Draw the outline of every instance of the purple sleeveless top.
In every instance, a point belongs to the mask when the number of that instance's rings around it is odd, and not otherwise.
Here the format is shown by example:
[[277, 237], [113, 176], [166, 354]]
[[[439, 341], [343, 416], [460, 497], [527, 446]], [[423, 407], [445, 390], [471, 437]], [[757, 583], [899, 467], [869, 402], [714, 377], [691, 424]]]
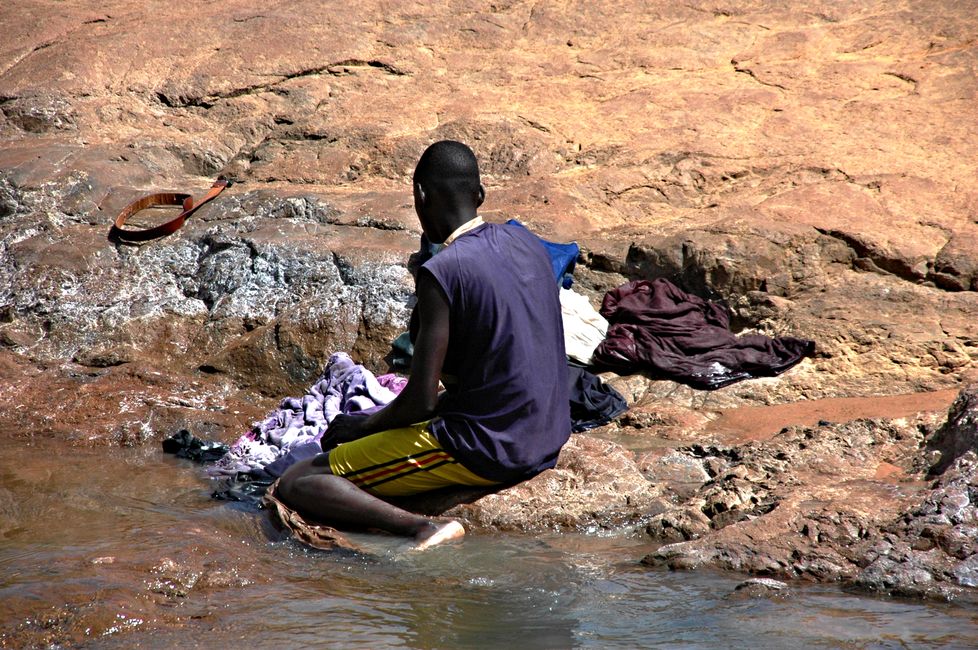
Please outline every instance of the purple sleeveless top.
[[469, 470], [489, 480], [504, 482], [522, 480], [554, 465], [561, 446], [568, 440], [571, 429], [561, 313], [558, 291], [547, 251], [535, 236], [523, 228], [500, 224], [484, 224], [464, 234], [421, 267], [433, 276], [443, 290], [450, 306], [450, 336], [443, 373], [457, 378], [441, 400], [430, 429], [442, 446]]

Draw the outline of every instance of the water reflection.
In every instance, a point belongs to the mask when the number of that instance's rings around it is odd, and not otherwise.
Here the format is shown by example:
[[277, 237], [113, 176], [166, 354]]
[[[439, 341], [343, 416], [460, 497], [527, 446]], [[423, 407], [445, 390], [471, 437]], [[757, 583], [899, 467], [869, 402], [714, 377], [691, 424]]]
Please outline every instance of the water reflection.
[[427, 582], [438, 597], [419, 598], [416, 588], [406, 588], [403, 595], [410, 608], [406, 621], [411, 634], [405, 639], [411, 647], [432, 648], [455, 647], [500, 647], [567, 648], [575, 646], [575, 632], [580, 625], [573, 608], [574, 594], [577, 583], [575, 572], [543, 544], [531, 542], [516, 546], [492, 536], [470, 536], [464, 554], [448, 547], [400, 562], [403, 569], [409, 560], [412, 565], [404, 574], [410, 584]]
[[470, 534], [462, 543], [419, 554], [403, 553], [399, 540], [362, 535], [369, 556], [310, 551], [290, 541], [277, 541], [265, 517], [247, 508], [211, 500], [200, 469], [151, 449], [70, 450], [70, 472], [63, 451], [48, 443], [6, 448], [0, 464], [0, 645], [30, 646], [95, 644], [100, 647], [180, 647], [242, 644], [290, 647], [451, 648], [468, 647], [593, 648], [978, 647], [978, 621], [972, 611], [957, 606], [860, 597], [826, 587], [794, 585], [792, 597], [782, 601], [724, 599], [741, 578], [724, 574], [655, 572], [635, 564], [648, 548], [643, 538], [560, 535], [533, 537]]

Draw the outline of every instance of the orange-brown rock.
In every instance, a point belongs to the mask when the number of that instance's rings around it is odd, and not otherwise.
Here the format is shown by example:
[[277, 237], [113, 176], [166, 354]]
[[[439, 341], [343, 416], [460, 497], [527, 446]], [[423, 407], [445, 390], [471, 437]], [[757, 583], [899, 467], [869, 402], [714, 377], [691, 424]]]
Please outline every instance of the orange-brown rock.
[[[930, 498], [917, 481], [930, 464], [925, 436], [936, 430], [943, 406], [855, 423], [788, 422], [787, 430], [733, 440], [708, 427], [723, 411], [825, 398], [862, 398], [957, 390], [975, 380], [978, 355], [978, 199], [974, 126], [978, 117], [978, 14], [968, 2], [811, 2], [791, 6], [769, 1], [619, 3], [614, 10], [584, 2], [466, 1], [449, 4], [232, 1], [216, 4], [8, 1], [0, 11], [0, 368], [0, 438], [47, 434], [89, 444], [155, 441], [175, 427], [198, 422], [206, 433], [230, 439], [282, 395], [301, 392], [333, 350], [344, 349], [379, 371], [391, 340], [405, 326], [413, 288], [405, 263], [420, 234], [409, 195], [412, 165], [426, 144], [441, 138], [464, 139], [478, 154], [489, 194], [483, 216], [498, 221], [515, 217], [551, 240], [577, 240], [584, 248], [576, 285], [593, 299], [624, 280], [667, 276], [693, 292], [728, 303], [738, 330], [813, 338], [819, 353], [785, 375], [706, 393], [641, 377], [611, 378], [634, 406], [629, 417], [598, 432], [640, 452], [636, 465], [664, 496], [648, 506], [651, 533], [686, 545], [662, 552], [674, 564], [706, 562], [745, 570], [872, 581], [846, 546], [860, 546]], [[137, 247], [113, 244], [105, 236], [116, 213], [132, 199], [162, 189], [202, 194], [218, 174], [240, 181], [172, 236]], [[486, 523], [506, 527], [506, 507], [485, 506]], [[959, 457], [968, 437], [930, 444]], [[35, 397], [42, 388], [65, 396], [52, 408]], [[515, 493], [549, 508], [532, 483]], [[961, 557], [943, 576], [974, 573]], [[923, 533], [911, 526], [887, 534], [908, 538]], [[173, 215], [153, 210], [143, 224]]]

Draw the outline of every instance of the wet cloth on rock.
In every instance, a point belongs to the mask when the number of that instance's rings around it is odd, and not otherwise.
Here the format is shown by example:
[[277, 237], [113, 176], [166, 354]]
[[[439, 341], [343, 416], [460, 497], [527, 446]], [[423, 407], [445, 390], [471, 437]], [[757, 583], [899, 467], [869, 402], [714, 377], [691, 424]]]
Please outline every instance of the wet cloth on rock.
[[[322, 374], [302, 398], [290, 397], [282, 400], [279, 407], [231, 446], [227, 453], [208, 470], [212, 476], [235, 476], [240, 473], [256, 472], [262, 475], [265, 468], [300, 447], [305, 451], [318, 450], [319, 442], [332, 420], [340, 413], [370, 413], [393, 401], [404, 382], [393, 376], [376, 377], [361, 365], [357, 364], [345, 352], [337, 352], [330, 356]], [[278, 464], [282, 473], [291, 462]]]
[[772, 338], [757, 334], [735, 335], [729, 331], [730, 314], [723, 306], [686, 293], [667, 280], [659, 279], [651, 281], [634, 281], [607, 292], [600, 312], [610, 323], [607, 337], [595, 351], [593, 363], [624, 374], [640, 371], [651, 371], [662, 378], [674, 380], [701, 389], [716, 389], [746, 379], [780, 374], [815, 352], [814, 341], [788, 337]]
[[163, 452], [202, 463], [214, 462], [224, 456], [229, 449], [227, 445], [219, 442], [200, 439], [191, 434], [188, 430], [182, 429], [161, 442]]
[[362, 551], [361, 547], [353, 542], [345, 535], [334, 528], [326, 525], [306, 520], [302, 515], [279, 500], [277, 496], [277, 481], [267, 491], [264, 495], [262, 503], [269, 512], [273, 523], [293, 535], [300, 541], [314, 548], [322, 550], [331, 550], [344, 549], [352, 551]]
[[568, 365], [568, 376], [572, 431], [577, 433], [605, 425], [629, 409], [623, 396], [595, 375], [580, 367], [573, 365]]
[[608, 321], [595, 310], [588, 299], [570, 289], [560, 289], [560, 298], [566, 355], [571, 359], [585, 365], [590, 365], [594, 351], [605, 338], [608, 330]]

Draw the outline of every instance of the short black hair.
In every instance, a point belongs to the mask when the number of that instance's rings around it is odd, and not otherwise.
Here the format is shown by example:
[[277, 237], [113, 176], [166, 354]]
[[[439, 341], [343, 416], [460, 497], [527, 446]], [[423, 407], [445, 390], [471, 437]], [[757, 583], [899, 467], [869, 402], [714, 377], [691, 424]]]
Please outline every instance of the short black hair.
[[452, 200], [463, 199], [477, 201], [480, 185], [480, 178], [477, 160], [472, 150], [466, 145], [458, 141], [444, 140], [430, 145], [421, 156], [414, 172], [413, 179], [415, 183], [420, 183], [425, 189], [439, 192], [446, 198]]

